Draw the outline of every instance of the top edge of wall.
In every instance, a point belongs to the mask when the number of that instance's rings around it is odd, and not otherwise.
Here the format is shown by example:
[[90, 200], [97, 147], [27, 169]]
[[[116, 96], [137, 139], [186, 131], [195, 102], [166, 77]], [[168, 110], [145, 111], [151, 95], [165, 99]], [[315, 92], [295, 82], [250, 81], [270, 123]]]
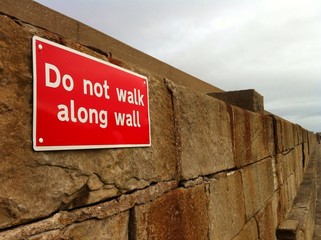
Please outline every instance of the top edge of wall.
[[149, 72], [153, 75], [162, 78], [167, 78], [171, 80], [176, 84], [188, 87], [195, 90], [206, 93], [211, 92], [221, 92], [224, 91], [191, 75], [184, 72], [159, 60], [121, 42], [107, 35], [84, 24], [31, 0], [21, 0], [17, 1], [7, 0], [0, 0], [0, 13], [16, 18], [24, 22], [40, 28], [42, 28], [59, 35], [65, 38], [70, 39], [80, 44], [98, 49], [104, 52], [111, 52], [113, 57], [114, 58], [132, 66], [136, 68], [144, 69], [144, 71]]

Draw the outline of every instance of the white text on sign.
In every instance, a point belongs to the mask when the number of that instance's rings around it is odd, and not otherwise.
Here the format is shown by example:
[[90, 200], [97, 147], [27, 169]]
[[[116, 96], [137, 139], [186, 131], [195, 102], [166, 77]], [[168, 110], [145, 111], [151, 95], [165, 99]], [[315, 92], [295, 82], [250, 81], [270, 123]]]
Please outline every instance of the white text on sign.
[[[83, 123], [97, 124], [101, 128], [108, 128], [108, 113], [106, 109], [85, 108], [87, 107], [77, 105], [74, 99], [70, 99], [69, 103], [62, 103], [57, 106], [58, 110], [57, 115], [58, 120], [62, 122]], [[51, 88], [57, 88], [61, 86], [67, 91], [69, 92], [73, 91], [75, 84], [71, 75], [61, 73], [57, 66], [49, 63], [45, 63], [45, 86]], [[110, 94], [109, 96], [110, 87], [107, 80], [104, 80], [103, 83], [97, 82], [94, 83], [90, 80], [84, 78], [82, 82], [83, 86], [83, 94], [108, 100], [110, 100]], [[139, 106], [144, 106], [144, 96], [139, 89], [134, 88], [132, 91], [120, 88], [116, 88], [117, 98], [118, 102], [128, 103]], [[140, 118], [140, 112], [134, 109], [131, 113], [114, 112], [115, 126], [139, 127], [141, 127]]]

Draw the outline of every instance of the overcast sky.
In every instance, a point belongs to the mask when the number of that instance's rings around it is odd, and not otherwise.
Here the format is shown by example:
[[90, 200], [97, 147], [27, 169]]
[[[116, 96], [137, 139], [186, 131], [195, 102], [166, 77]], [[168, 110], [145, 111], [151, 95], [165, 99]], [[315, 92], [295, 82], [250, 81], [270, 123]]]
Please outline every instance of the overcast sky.
[[226, 91], [255, 88], [264, 97], [266, 110], [298, 124], [311, 131], [321, 132], [321, 0], [184, 0], [38, 0], [36, 1], [101, 31], [131, 46], [220, 88]]

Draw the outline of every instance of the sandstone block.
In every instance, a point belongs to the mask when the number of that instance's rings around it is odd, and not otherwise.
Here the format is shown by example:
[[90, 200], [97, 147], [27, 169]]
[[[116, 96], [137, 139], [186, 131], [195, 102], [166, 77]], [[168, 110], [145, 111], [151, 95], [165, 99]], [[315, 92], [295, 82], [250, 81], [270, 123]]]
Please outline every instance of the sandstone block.
[[278, 204], [278, 200], [277, 195], [274, 195], [266, 204], [255, 216], [256, 221], [258, 225], [259, 239], [263, 239], [276, 240], [276, 231], [278, 223], [278, 216], [277, 212]]
[[280, 223], [277, 229], [277, 236], [279, 240], [296, 239], [297, 239], [297, 230], [299, 222], [296, 220], [285, 220]]
[[224, 102], [208, 96], [199, 92], [193, 91], [187, 88], [175, 85], [167, 80], [168, 87], [172, 92], [174, 104], [175, 118], [177, 130], [178, 145], [181, 175], [185, 179], [195, 178], [202, 175], [212, 174], [216, 172], [234, 167], [230, 122], [229, 116], [227, 112], [227, 108]]
[[244, 191], [245, 200], [246, 218], [248, 220], [259, 210], [260, 210], [267, 200], [272, 197], [274, 192], [276, 189], [275, 182], [274, 168], [273, 163], [274, 165], [274, 158], [269, 158], [248, 166], [241, 169], [242, 180]]
[[304, 175], [303, 181], [300, 186], [298, 190], [297, 194], [294, 200], [292, 208], [287, 217], [288, 220], [299, 220], [298, 231], [298, 235], [304, 235], [304, 239], [312, 239], [313, 235], [315, 221], [316, 205], [316, 187], [317, 171], [316, 164], [315, 160], [320, 160], [315, 154], [310, 161], [307, 169]]
[[295, 145], [295, 141], [294, 126], [293, 124], [285, 120], [283, 120], [282, 123], [282, 150], [285, 151], [290, 149], [294, 147]]
[[55, 230], [37, 235], [26, 239], [27, 240], [53, 240], [62, 239], [85, 240], [99, 239], [110, 240], [120, 239], [124, 240], [128, 239], [128, 231], [129, 211], [113, 216], [112, 217], [100, 220], [88, 220], [80, 223], [76, 223], [59, 230]]
[[244, 227], [245, 223], [245, 214], [244, 195], [242, 183], [242, 179], [241, 175], [239, 171], [235, 171], [227, 174], [217, 174], [216, 179], [211, 180], [209, 184], [209, 216], [210, 228], [209, 233], [210, 239], [220, 239], [225, 240], [231, 239]]
[[303, 144], [302, 142], [303, 148], [302, 154], [303, 160], [302, 160], [303, 162], [304, 172], [305, 170], [308, 165], [310, 158], [308, 146], [308, 142], [304, 142]]
[[110, 217], [127, 211], [131, 209], [136, 205], [139, 205], [153, 201], [167, 192], [177, 187], [177, 181], [170, 182], [161, 182], [140, 190], [138, 190], [130, 194], [124, 194], [121, 196], [112, 200], [97, 204], [68, 211], [61, 211], [48, 218], [14, 228], [0, 231], [0, 240], [24, 239], [44, 233], [49, 239], [49, 235], [56, 234], [56, 229], [66, 229], [68, 226], [94, 219], [106, 219]]
[[233, 107], [229, 110], [233, 124], [232, 126], [233, 134], [233, 142], [235, 154], [235, 160], [237, 167], [240, 167], [257, 161], [270, 156], [274, 155], [274, 145], [273, 124], [273, 120], [271, 116], [251, 112], [237, 107]]
[[0, 229], [48, 216], [57, 211], [69, 209], [99, 202], [132, 190], [144, 188], [153, 182], [170, 180], [176, 177], [176, 164], [174, 130], [174, 123], [171, 96], [162, 79], [156, 78], [146, 73], [149, 80], [149, 92], [151, 124], [151, 138], [152, 146], [147, 148], [135, 148], [45, 152], [33, 152], [32, 147], [32, 91], [33, 87], [32, 72], [32, 57], [31, 40], [34, 34], [64, 44], [73, 48], [95, 56], [104, 59], [103, 55], [88, 48], [49, 32], [21, 22], [18, 23], [13, 19], [0, 14], [0, 43], [1, 47], [0, 56], [2, 67], [0, 71], [0, 114], [0, 147], [1, 151], [0, 182]]
[[296, 124], [295, 126], [296, 128], [296, 132], [298, 141], [296, 145], [300, 144], [304, 142], [303, 135], [303, 129], [300, 125]]
[[293, 174], [299, 177], [302, 176], [304, 160], [302, 154], [302, 146], [300, 145], [293, 148], [288, 151], [281, 154], [277, 154], [276, 157], [276, 165], [277, 173], [279, 184], [282, 184], [289, 176]]
[[282, 126], [281, 121], [283, 120], [275, 115], [271, 115], [271, 116], [273, 119], [274, 137], [275, 150], [275, 154], [281, 153], [282, 151]]
[[280, 152], [288, 151], [294, 147], [299, 144], [300, 137], [298, 136], [299, 134], [299, 127], [296, 125], [288, 121], [283, 119], [276, 116], [274, 116], [275, 139], [275, 140], [277, 144], [277, 153], [282, 153]]
[[293, 202], [294, 199], [296, 195], [297, 191], [295, 180], [295, 176], [294, 175], [290, 175], [280, 187], [279, 196], [280, 207], [279, 210], [279, 217], [280, 219], [284, 219], [287, 215], [291, 209]]
[[135, 207], [131, 218], [133, 221], [131, 231], [131, 238], [139, 240], [156, 239], [168, 239], [183, 240], [208, 239], [208, 228], [207, 201], [204, 184], [187, 189], [179, 188], [168, 193], [155, 200], [152, 202]]
[[254, 218], [252, 218], [241, 230], [233, 239], [234, 240], [248, 240], [259, 239], [258, 233], [258, 229], [257, 224]]
[[303, 142], [308, 142], [308, 131], [305, 129], [303, 129]]
[[221, 92], [211, 93], [207, 94], [209, 95], [224, 101], [228, 103], [253, 112], [263, 113], [264, 111], [264, 105], [263, 96], [261, 95], [253, 89], [249, 89], [247, 90], [243, 90], [235, 91]]
[[307, 163], [305, 162], [304, 151], [304, 146], [302, 143], [294, 148], [294, 158], [293, 160], [295, 165], [294, 174], [295, 174], [296, 188], [298, 189], [303, 179], [304, 172], [305, 166]]

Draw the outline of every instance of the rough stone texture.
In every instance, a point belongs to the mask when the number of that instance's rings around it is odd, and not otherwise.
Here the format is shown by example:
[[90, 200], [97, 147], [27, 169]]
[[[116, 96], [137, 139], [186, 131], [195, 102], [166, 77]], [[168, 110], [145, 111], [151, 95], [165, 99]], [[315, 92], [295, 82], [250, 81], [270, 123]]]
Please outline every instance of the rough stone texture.
[[321, 148], [319, 144], [318, 151], [317, 166], [317, 197], [316, 208], [315, 227], [314, 236], [314, 240], [320, 240], [321, 238]]
[[258, 233], [258, 229], [257, 224], [254, 218], [252, 218], [241, 230], [233, 239], [234, 240], [250, 240], [259, 239]]
[[249, 90], [243, 90], [235, 91], [221, 92], [211, 93], [207, 94], [209, 95], [224, 101], [228, 103], [253, 112], [264, 113], [264, 105], [263, 96], [261, 95], [253, 89], [247, 89]]
[[243, 187], [244, 191], [245, 200], [246, 218], [248, 220], [258, 211], [264, 206], [266, 201], [271, 198], [275, 189], [274, 181], [273, 166], [274, 158], [269, 158], [258, 162], [255, 164], [250, 165], [241, 169]]
[[306, 164], [305, 159], [303, 153], [302, 145], [297, 145], [299, 146], [294, 147], [291, 149], [280, 154], [276, 155], [276, 165], [277, 175], [278, 185], [282, 185], [292, 174], [295, 179], [295, 183], [293, 187], [297, 189], [299, 186], [302, 180], [304, 169], [304, 165]]
[[255, 113], [236, 107], [229, 107], [229, 111], [231, 118], [231, 127], [233, 131], [233, 142], [235, 154], [235, 158], [236, 166], [239, 167], [252, 163], [267, 157], [274, 155], [274, 147], [273, 124], [273, 120], [270, 116], [262, 114]]
[[298, 190], [298, 192], [294, 200], [292, 208], [287, 217], [287, 220], [297, 220], [299, 223], [297, 233], [297, 239], [312, 239], [314, 231], [315, 218], [316, 202], [316, 183], [317, 179], [316, 174], [316, 161], [320, 159], [318, 153], [317, 149], [312, 155], [307, 169], [302, 182]]
[[296, 220], [286, 220], [282, 222], [281, 222], [277, 229], [276, 233], [278, 240], [283, 240], [296, 239], [298, 226], [299, 222]]
[[278, 212], [279, 216], [279, 219], [285, 219], [291, 209], [293, 202], [294, 199], [297, 192], [297, 190], [295, 187], [295, 179], [294, 175], [291, 175], [291, 176], [287, 178], [285, 182], [279, 187], [279, 198], [280, 196], [279, 203], [279, 208]]
[[296, 124], [294, 125], [296, 136], [295, 146], [296, 145], [298, 145], [304, 142], [303, 139], [303, 129], [300, 125]]
[[295, 137], [294, 128], [294, 124], [287, 121], [283, 121], [282, 124], [282, 133], [283, 151], [290, 149], [294, 146], [295, 146]]
[[195, 178], [201, 175], [205, 175], [212, 174], [216, 172], [232, 168], [234, 167], [231, 133], [230, 126], [230, 121], [226, 105], [223, 101], [218, 100], [201, 93], [193, 91], [187, 88], [175, 85], [171, 82], [167, 80], [167, 84], [173, 95], [173, 101], [177, 131], [177, 143], [179, 151], [178, 156], [180, 163], [179, 169], [183, 178], [188, 179]]
[[45, 152], [34, 152], [31, 147], [32, 143], [32, 74], [31, 39], [34, 34], [60, 42], [79, 50], [85, 50], [95, 56], [100, 56], [98, 53], [70, 41], [63, 41], [58, 37], [48, 32], [14, 20], [6, 16], [0, 15], [0, 55], [2, 66], [0, 73], [0, 106], [1, 111], [0, 126], [0, 149], [7, 149], [1, 153], [0, 179], [1, 183], [0, 190], [0, 229], [47, 216], [57, 211], [82, 206], [107, 199], [135, 189], [140, 189], [148, 186], [151, 182], [169, 180], [174, 178], [176, 174], [176, 164], [174, 138], [174, 122], [170, 94], [162, 80], [146, 75], [149, 79], [151, 130], [152, 147], [143, 148], [73, 151], [71, 155], [69, 151]]
[[168, 193], [150, 203], [135, 207], [131, 217], [133, 220], [133, 224], [131, 228], [131, 239], [142, 240], [151, 240], [155, 239], [170, 240], [196, 240], [208, 240], [208, 226], [207, 201], [204, 184], [187, 189], [179, 188]]
[[154, 200], [178, 186], [178, 182], [175, 181], [171, 182], [161, 182], [142, 190], [138, 190], [130, 194], [125, 194], [115, 199], [92, 206], [69, 211], [61, 211], [46, 219], [33, 223], [17, 227], [16, 228], [0, 232], [0, 240], [24, 239], [38, 234], [47, 233], [52, 233], [57, 229], [64, 229], [68, 226], [77, 223], [92, 219], [104, 219], [109, 217], [126, 211], [132, 208], [136, 205], [140, 205]]
[[310, 157], [308, 146], [308, 142], [303, 142], [305, 143], [302, 143], [303, 148], [302, 155], [303, 159], [302, 159], [304, 170], [304, 172], [308, 164]]
[[292, 206], [294, 198], [296, 197], [298, 189], [303, 178], [304, 170], [303, 165], [306, 165], [305, 168], [307, 167], [306, 157], [304, 157], [303, 153], [304, 149], [302, 149], [302, 145], [299, 145], [289, 150], [277, 155], [276, 158], [276, 169], [279, 188], [280, 199], [279, 200], [279, 218], [284, 219], [288, 214]]
[[245, 224], [245, 215], [244, 196], [241, 175], [239, 171], [235, 171], [227, 174], [217, 174], [216, 179], [210, 180], [209, 193], [209, 211], [210, 231], [209, 233], [210, 239], [218, 239], [225, 240], [231, 239], [242, 229]]
[[281, 225], [281, 233], [289, 232], [296, 237], [290, 239], [312, 239], [314, 231], [315, 222], [316, 202], [316, 195], [317, 169], [315, 164], [319, 159], [319, 155], [318, 157], [319, 149], [313, 152], [302, 182], [299, 188], [291, 209], [284, 222], [293, 221], [297, 221], [298, 223], [295, 234], [293, 231], [293, 226], [281, 222], [279, 227], [279, 229]]
[[307, 166], [305, 165], [309, 162], [306, 162], [306, 161], [303, 154], [304, 154], [304, 150], [302, 144], [298, 145], [294, 148], [295, 155], [294, 159], [295, 163], [295, 178], [296, 188], [298, 189], [303, 179], [303, 177], [305, 170]]
[[277, 204], [278, 206], [277, 199], [277, 195], [274, 195], [265, 205], [259, 212], [259, 213], [255, 215], [255, 218], [258, 225], [259, 239], [263, 239], [276, 240], [276, 229], [278, 224], [277, 211]]
[[45, 233], [40, 234], [26, 239], [28, 240], [56, 240], [60, 239], [62, 240], [66, 239], [79, 240], [117, 240], [115, 239], [128, 240], [128, 230], [129, 212], [125, 212], [102, 220], [96, 220], [94, 219], [85, 221], [80, 223], [76, 223], [67, 227], [61, 229], [55, 230]]

